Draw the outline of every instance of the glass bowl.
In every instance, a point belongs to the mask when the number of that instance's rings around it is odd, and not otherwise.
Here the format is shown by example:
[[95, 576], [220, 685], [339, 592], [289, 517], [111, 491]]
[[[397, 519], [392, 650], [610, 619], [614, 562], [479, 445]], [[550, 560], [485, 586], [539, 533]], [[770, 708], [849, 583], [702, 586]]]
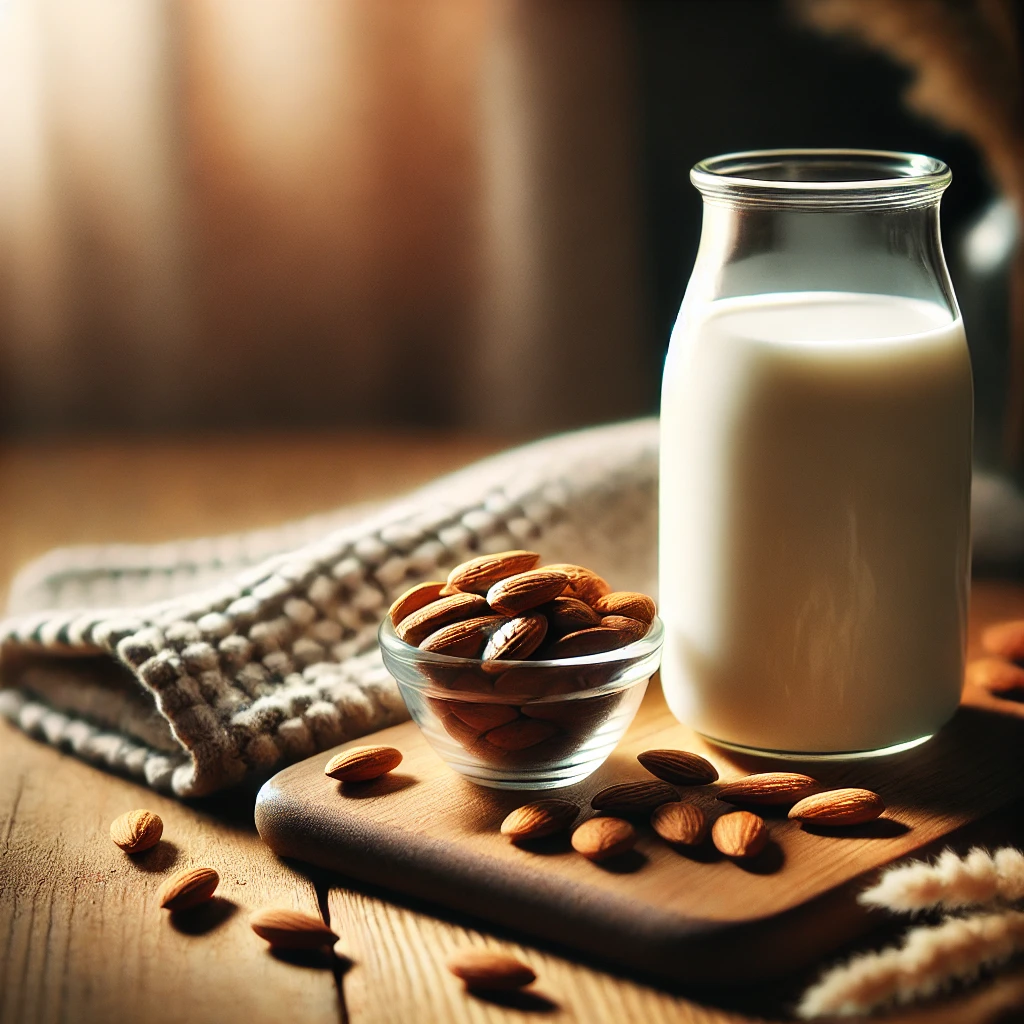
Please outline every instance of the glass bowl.
[[480, 785], [503, 789], [536, 790], [567, 786], [585, 779], [605, 761], [632, 722], [649, 680], [659, 667], [664, 634], [662, 621], [656, 616], [646, 636], [626, 646], [599, 654], [547, 661], [484, 661], [423, 651], [399, 639], [388, 617], [378, 630], [384, 664], [396, 681], [410, 714], [432, 747], [450, 767]]

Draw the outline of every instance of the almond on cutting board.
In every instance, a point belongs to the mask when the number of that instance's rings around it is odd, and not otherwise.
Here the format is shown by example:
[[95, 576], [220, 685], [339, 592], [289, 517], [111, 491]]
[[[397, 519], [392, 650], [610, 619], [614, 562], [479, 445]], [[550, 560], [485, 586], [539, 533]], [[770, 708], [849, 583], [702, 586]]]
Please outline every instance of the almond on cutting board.
[[966, 665], [965, 680], [968, 684], [981, 687], [993, 693], [1006, 693], [1024, 689], [1024, 668], [1000, 657], [991, 656], [973, 660]]
[[1016, 619], [993, 624], [982, 631], [981, 638], [981, 646], [988, 653], [1012, 660], [1024, 660], [1024, 619]]
[[568, 577], [563, 573], [544, 568], [531, 570], [507, 577], [494, 584], [488, 591], [486, 598], [488, 605], [497, 612], [510, 616], [517, 616], [523, 612], [537, 607], [559, 596], [568, 584]]
[[112, 822], [109, 829], [111, 840], [128, 854], [135, 854], [151, 849], [160, 841], [163, 831], [162, 819], [156, 814], [144, 809], [137, 809], [121, 815]]
[[866, 823], [879, 817], [885, 810], [885, 803], [879, 795], [869, 790], [857, 788], [843, 788], [819, 793], [801, 800], [790, 809], [788, 818], [804, 822], [827, 826], [846, 826]]
[[513, 991], [523, 988], [536, 980], [536, 974], [528, 965], [509, 955], [486, 949], [463, 949], [452, 954], [446, 961], [447, 970], [464, 982], [467, 989], [481, 991]]
[[660, 837], [670, 844], [692, 846], [700, 844], [707, 834], [708, 824], [707, 816], [701, 807], [692, 803], [675, 801], [659, 805], [653, 812], [650, 820], [651, 826]]
[[454, 568], [448, 575], [447, 586], [463, 592], [469, 592], [484, 595], [495, 583], [510, 576], [525, 572], [536, 567], [541, 557], [537, 552], [522, 550], [510, 550], [477, 557], [464, 562]]
[[724, 855], [732, 858], [743, 859], [754, 857], [764, 849], [768, 840], [768, 832], [765, 822], [756, 814], [746, 811], [734, 811], [721, 816], [713, 823], [711, 835], [714, 845]]
[[653, 749], [637, 754], [637, 760], [649, 772], [667, 783], [686, 786], [696, 786], [708, 784], [717, 780], [719, 776], [718, 771], [712, 763], [699, 755], [687, 751], [667, 749]]
[[457, 621], [490, 614], [486, 600], [480, 595], [459, 593], [446, 597], [442, 597], [426, 605], [406, 616], [396, 627], [396, 634], [407, 643], [417, 646], [430, 635], [445, 626]]
[[219, 874], [212, 868], [199, 867], [185, 869], [177, 872], [165, 881], [158, 893], [160, 907], [174, 912], [193, 908], [209, 900], [213, 895], [219, 883]]
[[548, 631], [548, 622], [543, 614], [528, 614], [501, 621], [489, 637], [481, 656], [484, 661], [526, 659], [541, 645]]
[[522, 806], [509, 813], [500, 825], [500, 832], [514, 842], [526, 841], [546, 837], [568, 829], [578, 816], [579, 810], [575, 804], [567, 800], [559, 799], [542, 799]]
[[643, 622], [649, 626], [655, 617], [656, 611], [655, 601], [647, 595], [639, 592], [617, 591], [605, 595], [594, 602], [594, 610], [602, 616], [622, 616]]
[[440, 596], [445, 584], [441, 582], [425, 582], [414, 586], [398, 597], [391, 606], [388, 613], [393, 625], [397, 627], [409, 615], [436, 600]]
[[604, 789], [595, 794], [591, 801], [591, 806], [597, 810], [614, 814], [629, 815], [648, 814], [661, 804], [678, 801], [678, 793], [667, 783], [660, 781], [643, 781], [615, 785]]
[[814, 779], [804, 774], [785, 772], [770, 772], [750, 775], [720, 787], [717, 793], [718, 799], [732, 803], [767, 806], [777, 806], [795, 802], [821, 790], [821, 785]]
[[638, 837], [635, 829], [629, 822], [615, 817], [595, 817], [586, 821], [576, 828], [572, 835], [571, 844], [576, 851], [591, 861], [600, 862], [624, 854], [634, 847]]
[[325, 775], [342, 782], [357, 782], [374, 780], [390, 772], [402, 762], [403, 754], [392, 746], [377, 745], [350, 748], [331, 757], [324, 768]]
[[449, 624], [428, 635], [418, 646], [423, 651], [446, 655], [450, 657], [475, 658], [479, 656], [493, 631], [504, 621], [502, 617], [490, 615], [474, 617]]
[[289, 908], [264, 908], [253, 913], [249, 919], [252, 930], [274, 948], [284, 949], [311, 950], [334, 945], [338, 937], [319, 917]]

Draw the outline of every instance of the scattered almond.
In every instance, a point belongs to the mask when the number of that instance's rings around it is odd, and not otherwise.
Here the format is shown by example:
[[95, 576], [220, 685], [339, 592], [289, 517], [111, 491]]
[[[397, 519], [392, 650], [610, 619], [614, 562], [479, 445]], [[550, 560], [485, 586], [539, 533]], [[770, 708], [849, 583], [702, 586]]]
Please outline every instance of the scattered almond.
[[181, 870], [169, 877], [159, 890], [158, 898], [161, 908], [176, 912], [193, 908], [209, 900], [219, 884], [219, 874], [212, 868], [199, 867]]
[[715, 846], [725, 856], [740, 859], [754, 857], [764, 849], [768, 840], [767, 828], [762, 818], [752, 812], [744, 811], [734, 811], [719, 817], [712, 826], [712, 839]]
[[327, 946], [333, 946], [338, 937], [320, 918], [297, 910], [286, 908], [266, 908], [257, 911], [250, 916], [250, 925], [253, 931], [275, 948], [290, 949], [317, 949]]
[[163, 830], [163, 823], [159, 816], [149, 810], [140, 809], [127, 812], [114, 820], [110, 826], [110, 836], [113, 842], [128, 854], [140, 853], [153, 847], [160, 841]]
[[581, 824], [572, 834], [571, 842], [574, 849], [587, 859], [598, 862], [626, 853], [633, 848], [637, 840], [637, 833], [629, 822], [613, 817], [594, 817]]
[[523, 550], [511, 550], [474, 558], [458, 565], [448, 574], [447, 585], [463, 592], [486, 594], [493, 584], [509, 576], [521, 573], [534, 568], [540, 560], [540, 555], [535, 552]]
[[706, 813], [697, 804], [675, 801], [659, 805], [651, 815], [651, 826], [662, 839], [674, 845], [699, 845], [706, 835], [708, 823]]
[[636, 758], [647, 771], [666, 782], [686, 786], [704, 785], [716, 781], [719, 777], [717, 769], [706, 759], [696, 754], [686, 751], [666, 749], [655, 749], [642, 752]]
[[604, 579], [591, 570], [579, 565], [568, 563], [556, 563], [545, 567], [563, 573], [568, 577], [569, 581], [565, 594], [579, 599], [592, 606], [602, 597], [611, 592], [611, 587]]
[[522, 806], [512, 811], [503, 821], [500, 827], [501, 834], [506, 836], [513, 842], [531, 840], [546, 837], [569, 828], [578, 815], [578, 807], [570, 801], [559, 799], [543, 799]]
[[462, 949], [451, 955], [446, 964], [448, 970], [463, 981], [468, 989], [482, 991], [507, 991], [520, 989], [532, 983], [536, 978], [535, 972], [527, 965], [512, 956], [486, 949]]
[[388, 613], [393, 625], [397, 627], [409, 615], [434, 601], [440, 596], [445, 584], [440, 582], [423, 582], [411, 588], [397, 598], [391, 606]]
[[678, 801], [678, 794], [672, 787], [661, 781], [642, 781], [616, 785], [606, 788], [595, 794], [591, 801], [591, 806], [596, 810], [625, 815], [648, 814], [661, 804]]
[[361, 746], [347, 749], [333, 756], [325, 765], [324, 774], [339, 781], [350, 782], [369, 781], [380, 777], [396, 768], [402, 762], [402, 753], [394, 747], [386, 746]]
[[981, 645], [988, 653], [1012, 660], [1024, 660], [1024, 619], [1017, 619], [994, 624], [985, 629], [981, 636]]
[[861, 824], [875, 819], [885, 811], [885, 803], [879, 795], [869, 790], [857, 788], [842, 788], [812, 795], [798, 802], [789, 812], [788, 818], [826, 826], [840, 826]]
[[513, 618], [505, 621], [495, 629], [489, 638], [481, 656], [485, 661], [502, 659], [511, 660], [528, 658], [542, 643], [548, 631], [548, 622], [543, 614], [532, 614]]
[[822, 786], [814, 779], [804, 774], [783, 772], [770, 772], [750, 775], [721, 787], [717, 792], [718, 799], [732, 803], [770, 806], [781, 805], [794, 802], [819, 791]]
[[655, 602], [646, 594], [636, 592], [616, 591], [599, 598], [593, 604], [595, 611], [603, 616], [622, 616], [643, 622], [649, 626], [655, 617], [656, 611]]
[[405, 617], [396, 628], [396, 632], [401, 639], [416, 647], [430, 635], [445, 626], [457, 621], [489, 614], [486, 600], [481, 595], [458, 593], [447, 597], [442, 597], [424, 606]]
[[973, 660], [966, 666], [965, 679], [968, 684], [978, 686], [994, 693], [1005, 693], [1024, 689], [1024, 668], [1002, 658], [992, 656]]
[[499, 616], [479, 616], [449, 624], [430, 634], [418, 645], [421, 650], [453, 657], [472, 658], [479, 656], [491, 632], [504, 620]]
[[568, 577], [563, 573], [546, 568], [531, 570], [507, 577], [494, 584], [487, 592], [487, 602], [492, 609], [505, 615], [514, 616], [543, 604], [559, 596], [568, 584]]

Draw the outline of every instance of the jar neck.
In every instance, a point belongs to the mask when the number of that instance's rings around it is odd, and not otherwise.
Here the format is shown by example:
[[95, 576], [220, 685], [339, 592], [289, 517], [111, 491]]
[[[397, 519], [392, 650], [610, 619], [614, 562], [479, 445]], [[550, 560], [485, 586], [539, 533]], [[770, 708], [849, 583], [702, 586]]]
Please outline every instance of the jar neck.
[[939, 193], [926, 203], [919, 202], [906, 206], [882, 206], [858, 210], [727, 201], [721, 194], [705, 198], [700, 248], [686, 297], [697, 296], [703, 301], [742, 295], [800, 291], [855, 292], [918, 298], [945, 306], [954, 317], [959, 315], [943, 255], [939, 229]]

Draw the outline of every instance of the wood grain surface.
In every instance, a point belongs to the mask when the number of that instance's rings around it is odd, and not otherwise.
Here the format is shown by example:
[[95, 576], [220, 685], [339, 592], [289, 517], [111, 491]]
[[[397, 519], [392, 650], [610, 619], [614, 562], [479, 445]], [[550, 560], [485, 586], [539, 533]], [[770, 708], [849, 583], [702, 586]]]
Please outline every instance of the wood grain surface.
[[[260, 843], [252, 823], [252, 793], [187, 806], [62, 755], [0, 722], [0, 1020], [5, 1024], [109, 1024], [248, 1024], [252, 1022], [520, 1024], [530, 1020], [595, 1024], [728, 1024], [779, 1017], [807, 977], [792, 979], [787, 987], [729, 993], [730, 1010], [605, 972], [504, 934], [363, 885], [347, 885], [279, 861]], [[347, 502], [385, 497], [499, 447], [487, 439], [364, 436], [118, 442], [5, 446], [0, 451], [0, 586], [21, 562], [55, 545], [80, 542], [149, 541], [268, 525]], [[273, 958], [247, 928], [246, 911], [267, 902], [322, 910], [342, 937], [340, 946], [351, 959], [332, 967], [306, 960]], [[443, 968], [444, 953], [466, 943], [514, 951], [538, 969], [536, 996], [490, 1002], [467, 996]], [[1008, 1021], [1024, 1001], [1024, 967], [960, 996], [884, 1018], [902, 1024], [989, 1024]], [[173, 866], [206, 863], [222, 872], [221, 892], [231, 904], [206, 922], [178, 929], [154, 904], [154, 893]], [[131, 807], [150, 807], [165, 819], [165, 842], [137, 863], [129, 861], [106, 837], [110, 819]], [[974, 590], [975, 611], [985, 617], [1024, 615], [1024, 587], [986, 582]]]

